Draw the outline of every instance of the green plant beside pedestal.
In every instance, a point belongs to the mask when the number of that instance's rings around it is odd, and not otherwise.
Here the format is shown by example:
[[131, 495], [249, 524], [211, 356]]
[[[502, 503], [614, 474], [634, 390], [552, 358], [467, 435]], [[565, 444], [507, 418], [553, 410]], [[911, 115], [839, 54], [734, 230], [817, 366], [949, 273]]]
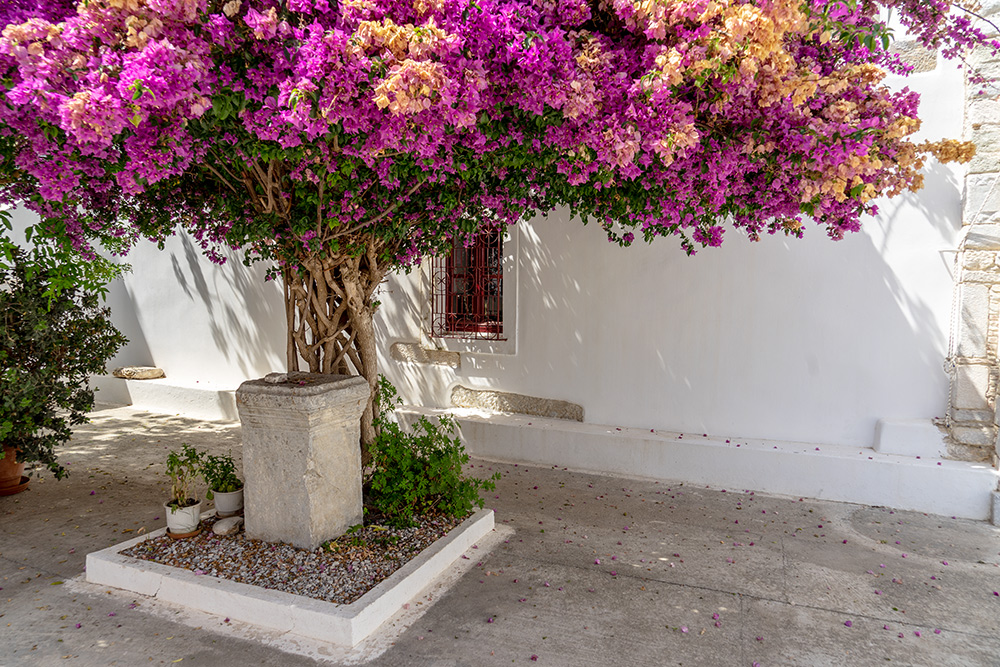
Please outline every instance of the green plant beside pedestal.
[[170, 451], [167, 458], [167, 474], [171, 480], [171, 495], [165, 505], [168, 530], [175, 535], [190, 533], [197, 530], [200, 523], [200, 513], [201, 503], [194, 488], [194, 482], [201, 473], [202, 454], [188, 444], [183, 444], [180, 452]]
[[243, 510], [243, 481], [238, 477], [235, 463], [231, 455], [204, 455], [201, 465], [201, 473], [208, 486], [207, 499], [215, 501], [216, 511], [220, 517], [234, 516]]

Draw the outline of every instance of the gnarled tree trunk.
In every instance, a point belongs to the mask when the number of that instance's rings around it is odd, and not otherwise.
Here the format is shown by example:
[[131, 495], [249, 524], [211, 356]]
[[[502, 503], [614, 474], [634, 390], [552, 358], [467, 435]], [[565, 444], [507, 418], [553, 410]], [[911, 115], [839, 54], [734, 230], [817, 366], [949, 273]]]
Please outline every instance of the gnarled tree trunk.
[[378, 375], [376, 343], [373, 318], [376, 307], [373, 300], [374, 292], [386, 274], [377, 261], [376, 249], [370, 247], [365, 254], [356, 256], [340, 255], [325, 257], [310, 255], [300, 258], [298, 267], [286, 266], [283, 272], [287, 325], [287, 366], [289, 371], [298, 371], [303, 360], [311, 373], [357, 374], [365, 378], [372, 390], [361, 422], [361, 441], [363, 462], [368, 463], [367, 448], [374, 440], [375, 391]]

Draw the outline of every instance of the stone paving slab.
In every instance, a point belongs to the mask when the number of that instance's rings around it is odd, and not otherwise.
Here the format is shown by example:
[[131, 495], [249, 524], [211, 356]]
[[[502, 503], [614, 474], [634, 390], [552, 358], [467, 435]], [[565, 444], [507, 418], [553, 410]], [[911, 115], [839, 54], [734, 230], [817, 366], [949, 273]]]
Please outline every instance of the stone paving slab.
[[[745, 629], [742, 650], [748, 661], [741, 664], [780, 665], [807, 665], [811, 667], [865, 667], [877, 665], [904, 665], [914, 667], [985, 667], [1000, 664], [1000, 640], [994, 635], [972, 634], [950, 631], [935, 634], [933, 625], [892, 622], [879, 618], [865, 618], [830, 610], [788, 605], [764, 600], [747, 600], [745, 606]], [[845, 625], [850, 620], [851, 628]]]
[[[346, 654], [241, 627], [80, 583], [85, 555], [162, 525], [162, 499], [167, 495], [164, 455], [184, 443], [240, 459], [239, 425], [189, 420], [121, 408], [97, 411], [62, 453], [72, 475], [59, 483], [43, 475], [26, 492], [0, 500], [0, 666], [75, 665], [207, 664], [238, 667], [259, 665], [366, 664], [380, 666], [529, 664], [552, 665], [866, 665], [1000, 665], [1000, 544], [1000, 528], [981, 522], [755, 493], [573, 473], [562, 470], [475, 461], [475, 473], [501, 472], [503, 477], [486, 502], [495, 512], [501, 543], [481, 560], [471, 550], [466, 573], [457, 572], [426, 612], [415, 608], [391, 622], [391, 633], [365, 651]], [[881, 562], [887, 565], [884, 577], [869, 575]], [[873, 580], [886, 594], [874, 596]], [[902, 585], [880, 584], [901, 577]]]

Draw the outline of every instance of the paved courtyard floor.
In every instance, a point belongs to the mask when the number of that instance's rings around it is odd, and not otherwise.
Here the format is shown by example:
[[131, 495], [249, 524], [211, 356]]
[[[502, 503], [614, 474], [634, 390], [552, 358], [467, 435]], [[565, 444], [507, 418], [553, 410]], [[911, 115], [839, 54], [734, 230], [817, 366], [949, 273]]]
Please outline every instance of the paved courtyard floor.
[[165, 453], [185, 442], [216, 452], [240, 453], [239, 425], [204, 422], [113, 407], [97, 411], [61, 455], [72, 475], [61, 482], [43, 474], [22, 494], [0, 498], [0, 665], [212, 665], [216, 666], [354, 664], [380, 666], [511, 665], [668, 665], [769, 667], [779, 665], [1000, 665], [1000, 529], [984, 523], [882, 508], [773, 496], [741, 489], [719, 489], [582, 474], [563, 470], [474, 461], [476, 473], [504, 475], [486, 505], [495, 509], [498, 532], [493, 550], [469, 551], [469, 561], [429, 603], [424, 595], [382, 638], [355, 652], [338, 651], [270, 635], [81, 582], [86, 554], [160, 527], [168, 484], [164, 471]]

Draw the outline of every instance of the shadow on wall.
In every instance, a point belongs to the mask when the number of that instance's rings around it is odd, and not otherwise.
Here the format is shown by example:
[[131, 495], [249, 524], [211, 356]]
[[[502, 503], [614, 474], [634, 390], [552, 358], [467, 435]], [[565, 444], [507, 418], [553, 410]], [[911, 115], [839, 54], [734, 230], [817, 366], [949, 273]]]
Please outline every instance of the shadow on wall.
[[[879, 218], [885, 230], [883, 242], [879, 247], [879, 251], [884, 251], [899, 224], [906, 224], [903, 215], [907, 206], [916, 209], [927, 219], [931, 226], [953, 250], [957, 245], [956, 233], [961, 228], [962, 212], [962, 188], [959, 183], [955, 168], [949, 168], [932, 158], [929, 165], [924, 168], [925, 181], [923, 189], [917, 192], [907, 192], [902, 194], [894, 201], [898, 202], [890, 214], [886, 214], [887, 206], [881, 205]], [[951, 270], [950, 264], [946, 267]]]
[[285, 314], [282, 307], [281, 285], [276, 281], [265, 281], [265, 271], [261, 265], [248, 268], [243, 266], [243, 254], [227, 248], [223, 253], [227, 263], [220, 266], [209, 263], [189, 235], [181, 234], [184, 263], [176, 253], [171, 256], [173, 275], [184, 294], [205, 309], [213, 342], [227, 362], [237, 367], [245, 378], [257, 377], [272, 371], [284, 369], [283, 360], [276, 369], [275, 328], [284, 329]]
[[117, 367], [126, 366], [153, 366], [153, 355], [142, 327], [137, 317], [128, 289], [122, 279], [117, 279], [110, 284], [106, 305], [110, 307], [114, 324], [128, 339], [128, 343], [108, 362], [107, 368], [109, 373]]
[[837, 243], [827, 240], [821, 227], [809, 224], [803, 240], [770, 237], [749, 244], [731, 229], [724, 245], [686, 258], [670, 238], [622, 249], [608, 243], [600, 227], [586, 228], [563, 211], [531, 221], [520, 230], [517, 355], [462, 354], [460, 370], [388, 360], [388, 345], [397, 340], [419, 341], [421, 302], [426, 298], [416, 281], [394, 278], [383, 301], [381, 350], [385, 367], [409, 403], [448, 407], [450, 386], [456, 383], [570, 401], [583, 405], [589, 423], [869, 447], [877, 419], [939, 417], [946, 410], [948, 379], [943, 370], [951, 296], [951, 254], [961, 221], [960, 192], [954, 171], [933, 163], [923, 192], [897, 199], [879, 218], [865, 220], [863, 231]]

